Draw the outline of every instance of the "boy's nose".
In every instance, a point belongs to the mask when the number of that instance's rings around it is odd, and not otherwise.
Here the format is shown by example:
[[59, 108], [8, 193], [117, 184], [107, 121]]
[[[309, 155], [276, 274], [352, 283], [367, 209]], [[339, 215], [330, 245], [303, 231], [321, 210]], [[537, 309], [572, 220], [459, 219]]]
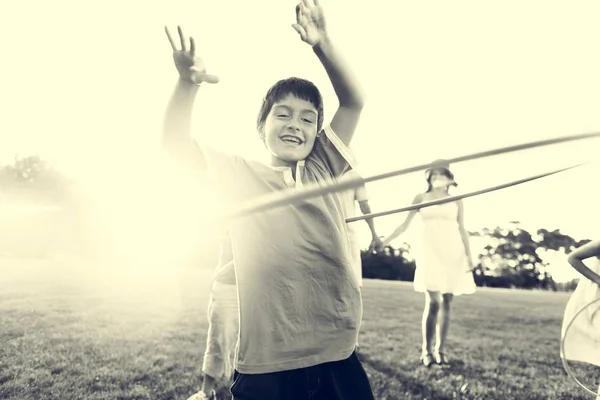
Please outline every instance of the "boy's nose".
[[288, 129], [292, 130], [296, 130], [295, 131], [300, 129], [300, 126], [298, 122], [294, 118], [293, 121], [292, 119], [288, 125]]

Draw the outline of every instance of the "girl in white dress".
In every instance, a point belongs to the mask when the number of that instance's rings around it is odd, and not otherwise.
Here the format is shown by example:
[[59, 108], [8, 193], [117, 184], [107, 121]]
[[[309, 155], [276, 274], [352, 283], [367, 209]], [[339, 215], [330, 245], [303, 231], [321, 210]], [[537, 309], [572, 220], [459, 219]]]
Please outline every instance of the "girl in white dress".
[[[419, 211], [423, 227], [421, 247], [417, 260], [414, 282], [414, 290], [425, 294], [425, 305], [422, 321], [422, 331], [423, 339], [421, 361], [427, 368], [434, 362], [438, 364], [450, 364], [444, 352], [450, 319], [450, 305], [454, 295], [474, 294], [476, 286], [471, 272], [473, 268], [468, 236], [463, 223], [463, 205], [460, 200], [409, 212], [404, 222], [387, 238], [383, 242], [385, 246], [407, 230], [415, 214]], [[413, 204], [431, 201], [447, 197], [450, 186], [458, 186], [446, 160], [436, 160], [425, 172], [428, 187], [427, 191], [416, 195]], [[432, 344], [436, 335], [435, 350]]]
[[[600, 366], [600, 311], [600, 302], [596, 302], [580, 314], [573, 320], [576, 314], [593, 301], [600, 298], [600, 239], [588, 243], [574, 250], [568, 257], [568, 261], [571, 266], [583, 275], [567, 304], [564, 315], [561, 335], [564, 341], [561, 358], [568, 360], [582, 362], [594, 365]], [[573, 324], [565, 332], [572, 320]], [[600, 399], [600, 395], [596, 398]], [[600, 394], [600, 387], [598, 393]]]

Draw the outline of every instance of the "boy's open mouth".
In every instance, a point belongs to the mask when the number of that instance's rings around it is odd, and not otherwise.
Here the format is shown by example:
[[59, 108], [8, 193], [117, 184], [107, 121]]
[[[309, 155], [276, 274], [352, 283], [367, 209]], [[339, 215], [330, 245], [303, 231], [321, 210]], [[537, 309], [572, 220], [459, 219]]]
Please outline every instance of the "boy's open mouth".
[[285, 136], [281, 136], [280, 139], [281, 140], [286, 143], [298, 145], [300, 145], [304, 142], [301, 139], [295, 136], [289, 135], [283, 135]]

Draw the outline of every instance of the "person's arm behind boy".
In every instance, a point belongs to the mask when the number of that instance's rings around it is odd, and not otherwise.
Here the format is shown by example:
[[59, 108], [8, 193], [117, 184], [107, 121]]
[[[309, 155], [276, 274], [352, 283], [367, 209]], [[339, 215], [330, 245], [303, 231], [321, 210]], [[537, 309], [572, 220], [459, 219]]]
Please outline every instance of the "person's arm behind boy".
[[[360, 209], [363, 215], [371, 214], [371, 208], [370, 208], [368, 195], [365, 186], [361, 184], [355, 191], [355, 199], [359, 204]], [[369, 250], [377, 249], [382, 247], [382, 242], [378, 235], [377, 235], [373, 218], [366, 218], [365, 221], [369, 227], [372, 235], [372, 239], [369, 248]]]
[[191, 136], [191, 119], [194, 102], [201, 83], [218, 83], [218, 77], [206, 74], [203, 60], [196, 56], [195, 42], [193, 38], [189, 37], [189, 46], [181, 28], [178, 27], [181, 50], [177, 46], [166, 26], [165, 32], [173, 50], [173, 56], [174, 62], [180, 76], [168, 105], [164, 119], [162, 140], [164, 148], [174, 157], [189, 167], [202, 170], [206, 170], [206, 162], [204, 154]]

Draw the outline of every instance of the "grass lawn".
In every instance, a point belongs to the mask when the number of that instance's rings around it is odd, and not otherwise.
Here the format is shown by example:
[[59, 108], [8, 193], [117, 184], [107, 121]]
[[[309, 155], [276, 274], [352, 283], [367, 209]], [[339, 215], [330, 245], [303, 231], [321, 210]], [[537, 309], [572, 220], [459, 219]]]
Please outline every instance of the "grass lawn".
[[[94, 267], [76, 263], [23, 260], [0, 260], [0, 398], [7, 400], [42, 399], [185, 399], [199, 388], [201, 364], [207, 329], [206, 311], [211, 270], [163, 270], [148, 268], [142, 274], [124, 266]], [[432, 367], [429, 371], [419, 366], [420, 326], [423, 299], [408, 283], [366, 280], [364, 290], [364, 317], [359, 358], [363, 360], [377, 399], [589, 399], [565, 374], [559, 358], [559, 342], [562, 313], [569, 294], [481, 289], [476, 294], [455, 299], [447, 352], [454, 362], [449, 368]], [[227, 388], [222, 386], [222, 398], [229, 399]]]

